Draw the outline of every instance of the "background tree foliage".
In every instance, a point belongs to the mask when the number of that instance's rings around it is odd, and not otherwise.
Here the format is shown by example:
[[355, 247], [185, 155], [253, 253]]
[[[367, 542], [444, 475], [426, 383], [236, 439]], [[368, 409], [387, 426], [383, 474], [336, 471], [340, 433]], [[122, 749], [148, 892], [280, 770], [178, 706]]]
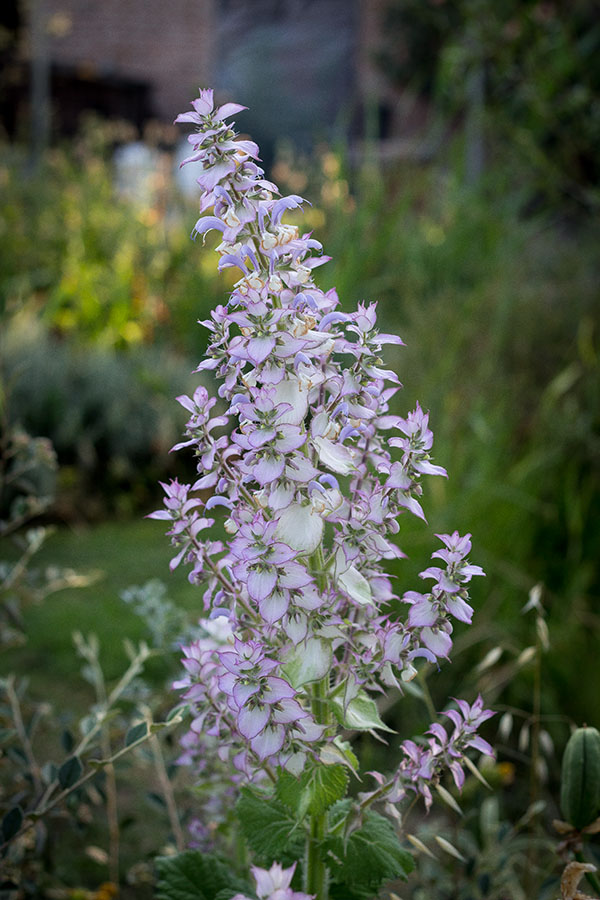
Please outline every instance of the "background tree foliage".
[[505, 151], [507, 147], [515, 154], [531, 180], [532, 195], [554, 205], [566, 202], [576, 208], [598, 208], [600, 165], [597, 150], [600, 132], [600, 5], [594, 0], [547, 2], [536, 0], [390, 0], [386, 15], [386, 45], [381, 54], [381, 63], [389, 77], [400, 86], [408, 84], [433, 101], [440, 111], [454, 116], [464, 110], [469, 73], [478, 68], [483, 70], [488, 134]]

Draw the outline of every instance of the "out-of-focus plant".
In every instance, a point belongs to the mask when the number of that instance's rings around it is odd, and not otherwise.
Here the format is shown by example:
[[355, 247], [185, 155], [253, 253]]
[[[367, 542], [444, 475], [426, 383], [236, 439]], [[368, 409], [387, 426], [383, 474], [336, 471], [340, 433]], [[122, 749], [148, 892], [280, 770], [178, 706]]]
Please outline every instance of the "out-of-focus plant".
[[[502, 799], [499, 788], [492, 794], [472, 777], [465, 784], [466, 799], [461, 804], [462, 816], [455, 815], [453, 822], [446, 818], [423, 824], [410, 839], [417, 852], [418, 864], [418, 882], [409, 894], [412, 900], [423, 900], [434, 897], [438, 900], [504, 900], [509, 897], [513, 900], [528, 900], [532, 895], [529, 885], [534, 884], [536, 892], [555, 865], [554, 842], [551, 838], [530, 833], [530, 823], [540, 815], [542, 804], [530, 805], [522, 816], [514, 822], [503, 816]], [[495, 773], [493, 767], [483, 767], [483, 775], [493, 781]], [[536, 863], [532, 868], [531, 855], [534, 848], [537, 856]]]
[[557, 207], [596, 209], [600, 200], [598, 189], [600, 177], [597, 148], [600, 135], [600, 32], [594, 0], [578, 0], [567, 5], [539, 0], [463, 0], [457, 3], [390, 0], [387, 6], [385, 45], [380, 56], [383, 68], [402, 88], [409, 84], [435, 99], [448, 114], [463, 111], [469, 102], [469, 85], [473, 72], [479, 71], [484, 88], [487, 130], [491, 138], [503, 141], [503, 154], [508, 146], [519, 161], [521, 172], [531, 191]]
[[191, 636], [186, 614], [169, 599], [166, 585], [158, 579], [154, 579], [140, 586], [131, 586], [121, 593], [121, 598], [144, 622], [149, 631], [151, 639], [151, 646], [158, 648], [176, 647]]
[[113, 146], [129, 136], [97, 122], [90, 123], [72, 147], [49, 150], [38, 172], [24, 174], [24, 161], [17, 148], [2, 147], [0, 154], [0, 233], [0, 323], [3, 373], [12, 383], [11, 425], [19, 424], [34, 436], [50, 437], [58, 456], [60, 513], [67, 518], [82, 514], [87, 518], [115, 511], [125, 514], [148, 503], [157, 478], [169, 475], [168, 450], [176, 432], [172, 408], [164, 399], [182, 391], [191, 364], [184, 355], [194, 344], [187, 323], [192, 312], [209, 303], [220, 278], [192, 264], [185, 250], [189, 235], [175, 190], [169, 190], [169, 208], [164, 205], [165, 188], [171, 185], [172, 156], [157, 151], [152, 189], [141, 198], [125, 193], [110, 156]]
[[22, 427], [32, 434], [45, 436], [51, 440], [60, 466], [57, 475], [58, 508], [64, 518], [93, 518], [108, 511], [127, 513], [148, 504], [154, 491], [153, 480], [172, 469], [174, 461], [167, 453], [180, 427], [169, 399], [187, 385], [191, 365], [166, 348], [140, 346], [121, 353], [98, 347], [86, 347], [53, 336], [37, 321], [27, 315], [14, 318], [3, 334], [3, 369], [11, 386], [11, 401], [7, 419], [13, 428]]
[[[138, 748], [138, 763], [152, 772], [175, 845], [181, 850], [185, 844], [174, 799], [170, 777], [157, 732], [170, 727], [179, 721], [177, 710], [160, 723], [153, 720], [157, 710], [163, 712], [165, 704], [160, 692], [149, 693], [139, 680], [145, 664], [155, 654], [171, 651], [165, 644], [183, 629], [182, 618], [164, 615], [160, 629], [149, 621], [157, 647], [151, 650], [144, 641], [137, 647], [124, 642], [130, 665], [114, 685], [107, 684], [100, 660], [100, 648], [96, 638], [74, 634], [77, 651], [84, 661], [83, 677], [94, 686], [94, 697], [88, 711], [80, 717], [78, 732], [65, 722], [77, 713], [65, 707], [56, 712], [46, 699], [34, 700], [27, 693], [27, 679], [7, 673], [0, 681], [0, 865], [3, 889], [10, 896], [35, 897], [41, 889], [67, 890], [81, 864], [72, 862], [70, 874], [62, 844], [66, 834], [76, 845], [78, 833], [91, 833], [99, 810], [105, 805], [107, 822], [107, 851], [91, 844], [81, 852], [107, 867], [108, 882], [115, 893], [120, 879], [120, 831], [118, 771], [122, 759]], [[2, 396], [3, 429], [0, 438], [0, 536], [4, 557], [0, 563], [0, 639], [3, 651], [27, 641], [27, 605], [41, 602], [62, 588], [87, 586], [95, 580], [95, 574], [82, 575], [51, 565], [42, 570], [33, 567], [33, 558], [53, 529], [34, 525], [34, 520], [51, 507], [56, 461], [50, 442], [45, 438], [33, 438], [6, 423], [6, 395]], [[152, 603], [145, 588], [131, 589], [130, 596], [137, 598], [138, 611], [144, 618], [173, 607], [166, 597], [156, 597]], [[149, 748], [148, 759], [140, 758], [142, 745]]]
[[[559, 862], [565, 868], [560, 886], [563, 899], [577, 897], [577, 883], [584, 874], [596, 893], [600, 890], [594, 863], [600, 861], [596, 838], [600, 830], [600, 736], [595, 728], [576, 728], [566, 742], [567, 725], [574, 726], [569, 716], [542, 707], [541, 687], [554, 652], [546, 620], [540, 584], [534, 587], [522, 611], [533, 626], [533, 642], [520, 650], [499, 646], [492, 649], [476, 668], [477, 687], [488, 692], [500, 714], [495, 742], [500, 762], [485, 762], [480, 772], [468, 778], [460, 797], [454, 791], [447, 811], [438, 808], [432, 821], [413, 821], [408, 839], [417, 851], [417, 875], [407, 895], [416, 900], [430, 895], [443, 900], [454, 898], [513, 898], [523, 900], [532, 896], [554, 900], [559, 890]], [[512, 681], [522, 679], [528, 669], [534, 675], [529, 708], [519, 709], [504, 703]], [[427, 700], [427, 682], [422, 678], [410, 690]], [[566, 744], [560, 775], [555, 747]]]
[[[0, 316], [17, 313], [25, 305], [37, 312], [54, 332], [105, 347], [125, 349], [168, 335], [173, 343], [190, 340], [178, 323], [180, 308], [208, 304], [219, 279], [190, 264], [184, 252], [188, 233], [179, 213], [182, 204], [171, 184], [172, 154], [157, 150], [152, 189], [139, 199], [120, 190], [111, 156], [114, 146], [131, 137], [95, 120], [88, 123], [74, 146], [49, 150], [36, 173], [24, 174], [25, 159], [18, 149], [3, 146], [0, 158]], [[180, 298], [179, 305], [167, 301], [167, 293]], [[168, 188], [169, 207], [163, 202]]]
[[66, 587], [82, 587], [94, 581], [95, 574], [80, 575], [71, 569], [49, 566], [42, 570], [31, 563], [53, 530], [49, 527], [38, 524], [34, 521], [50, 508], [54, 498], [57, 464], [52, 444], [47, 438], [33, 438], [19, 427], [9, 423], [7, 390], [0, 384], [0, 516], [0, 645], [3, 649], [23, 643], [26, 639], [22, 610], [30, 603], [39, 603], [52, 594]]
[[[470, 674], [475, 689], [486, 691], [500, 715], [495, 741], [499, 762], [486, 762], [468, 778], [460, 798], [454, 791], [446, 812], [438, 810], [433, 822], [419, 821], [412, 823], [409, 839], [417, 851], [418, 876], [409, 895], [414, 900], [429, 895], [444, 900], [452, 898], [513, 898], [521, 900], [540, 893], [545, 885], [556, 888], [556, 841], [551, 831], [551, 821], [556, 809], [556, 760], [551, 732], [562, 739], [569, 719], [541, 708], [541, 682], [551, 647], [539, 585], [532, 590], [523, 610], [530, 627], [529, 643], [523, 647], [507, 640], [489, 651]], [[528, 681], [534, 674], [528, 705], [517, 709], [507, 703], [513, 681]], [[410, 690], [421, 700], [430, 705], [429, 687], [434, 681], [425, 674]], [[463, 648], [458, 644], [456, 660], [460, 666]]]
[[[596, 867], [584, 859], [583, 847], [586, 841], [591, 840], [600, 833], [600, 734], [596, 728], [585, 726], [575, 729], [566, 745], [563, 756], [561, 774], [560, 808], [563, 819], [554, 821], [554, 828], [562, 837], [561, 849], [568, 861], [572, 854], [576, 859], [570, 863], [571, 868], [576, 862], [574, 873], [580, 877], [584, 874], [596, 892], [600, 892], [600, 879], [595, 875]], [[596, 857], [598, 860], [598, 852], [596, 847]], [[577, 887], [577, 879], [573, 883]]]
[[[2, 887], [20, 892], [19, 896], [33, 896], [30, 889], [51, 886], [62, 843], [68, 834], [72, 842], [78, 843], [77, 832], [89, 832], [101, 807], [105, 806], [107, 838], [107, 851], [90, 844], [87, 853], [107, 868], [108, 879], [116, 888], [120, 881], [120, 829], [118, 767], [121, 761], [148, 742], [151, 749], [150, 763], [169, 818], [173, 842], [183, 849], [183, 837], [163, 756], [157, 733], [179, 722], [177, 709], [163, 721], [156, 722], [138, 682], [146, 661], [155, 653], [142, 641], [138, 648], [125, 641], [130, 664], [115, 685], [106, 684], [100, 660], [100, 647], [94, 635], [85, 638], [76, 631], [74, 638], [77, 651], [84, 661], [82, 675], [94, 688], [95, 697], [87, 713], [79, 720], [78, 733], [69, 727], [63, 729], [60, 738], [62, 760], [55, 763], [56, 755], [48, 757], [49, 733], [60, 731], [60, 720], [48, 703], [32, 701], [26, 694], [27, 683], [12, 676], [2, 679], [0, 780], [2, 784], [0, 854], [5, 880]], [[69, 884], [69, 868], [63, 858], [58, 865], [63, 874], [65, 886]], [[80, 865], [72, 865], [71, 878]], [[151, 704], [156, 708], [158, 699], [155, 695]]]

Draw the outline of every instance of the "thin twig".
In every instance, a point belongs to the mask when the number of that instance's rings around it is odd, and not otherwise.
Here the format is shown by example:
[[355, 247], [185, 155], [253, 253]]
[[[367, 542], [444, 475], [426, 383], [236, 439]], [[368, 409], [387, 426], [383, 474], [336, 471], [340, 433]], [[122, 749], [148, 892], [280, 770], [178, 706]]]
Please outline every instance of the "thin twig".
[[178, 851], [181, 852], [185, 849], [186, 842], [179, 818], [173, 790], [171, 782], [168, 776], [161, 747], [160, 742], [156, 734], [152, 733], [150, 736], [150, 745], [155, 766], [160, 786], [166, 805], [170, 824]]
[[10, 675], [7, 679], [5, 684], [6, 690], [11, 708], [13, 720], [20, 740], [29, 765], [36, 793], [41, 793], [43, 786], [41, 771], [34, 754], [32, 745], [29, 739], [23, 720], [19, 700], [15, 688], [15, 679], [14, 675]]
[[[120, 834], [118, 815], [118, 798], [115, 768], [111, 761], [105, 766], [106, 782], [106, 809], [109, 838], [109, 879], [114, 885], [119, 885], [119, 868]], [[106, 690], [103, 672], [97, 657], [94, 658], [93, 667], [96, 674], [95, 683], [98, 702], [103, 708], [108, 708]], [[100, 739], [102, 754], [105, 759], [110, 759], [112, 752], [109, 727], [105, 721], [100, 733]]]

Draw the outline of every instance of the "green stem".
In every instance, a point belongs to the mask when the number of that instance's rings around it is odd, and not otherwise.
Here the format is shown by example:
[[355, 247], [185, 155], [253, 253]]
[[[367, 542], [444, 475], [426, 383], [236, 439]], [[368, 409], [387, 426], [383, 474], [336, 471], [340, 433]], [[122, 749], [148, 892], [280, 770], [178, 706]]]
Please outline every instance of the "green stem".
[[[322, 853], [322, 844], [326, 834], [327, 824], [327, 813], [311, 814], [310, 821], [310, 829], [307, 838], [304, 877], [304, 889], [307, 893], [315, 896], [316, 900], [327, 900], [328, 894], [328, 868]], [[321, 680], [313, 684], [311, 690], [311, 707], [313, 715], [316, 721], [326, 725], [330, 724], [329, 695], [329, 675], [325, 675]], [[327, 582], [327, 577], [324, 568], [324, 557], [323, 550], [320, 545], [310, 557], [310, 570], [315, 578], [319, 590], [325, 591]]]
[[[180, 822], [172, 785], [167, 772], [160, 742], [156, 734], [150, 733], [149, 742], [158, 779], [166, 806], [168, 814], [170, 825], [178, 852], [184, 852], [186, 845], [185, 835]], [[151, 717], [148, 710], [146, 717], [149, 733], [151, 724]]]
[[[327, 900], [328, 892], [328, 868], [322, 854], [322, 843], [326, 833], [327, 818], [326, 813], [312, 814], [310, 821], [310, 830], [307, 839], [305, 873], [305, 892], [315, 896], [316, 900]], [[329, 707], [328, 703], [329, 677], [326, 676], [312, 686], [311, 708], [316, 721], [325, 724], [329, 724]]]
[[329, 684], [329, 677], [327, 674], [324, 678], [314, 684], [312, 688], [311, 709], [314, 717], [317, 722], [327, 725], [329, 724], [329, 704], [328, 700]]
[[325, 836], [326, 824], [326, 813], [311, 816], [310, 825], [310, 832], [307, 840], [305, 874], [305, 892], [315, 896], [316, 900], [328, 900], [328, 873], [327, 866], [323, 858], [321, 845]]
[[327, 575], [325, 569], [325, 565], [323, 549], [320, 544], [310, 557], [309, 564], [310, 573], [315, 577], [319, 590], [324, 591], [327, 585]]
[[26, 728], [22, 717], [21, 708], [17, 692], [15, 688], [15, 676], [11, 675], [6, 679], [5, 688], [11, 708], [14, 725], [22, 745], [26, 757], [29, 764], [31, 775], [36, 793], [42, 792], [42, 777], [40, 769], [34, 754], [29, 735]]

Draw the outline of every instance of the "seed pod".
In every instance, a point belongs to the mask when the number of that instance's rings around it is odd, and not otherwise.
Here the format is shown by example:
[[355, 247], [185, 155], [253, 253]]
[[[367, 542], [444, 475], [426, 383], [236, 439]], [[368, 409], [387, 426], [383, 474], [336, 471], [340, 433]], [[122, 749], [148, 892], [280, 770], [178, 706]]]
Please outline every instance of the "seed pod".
[[600, 813], [600, 732], [595, 728], [585, 726], [576, 730], [569, 739], [563, 756], [560, 804], [564, 819], [576, 828], [581, 829], [593, 822]]

